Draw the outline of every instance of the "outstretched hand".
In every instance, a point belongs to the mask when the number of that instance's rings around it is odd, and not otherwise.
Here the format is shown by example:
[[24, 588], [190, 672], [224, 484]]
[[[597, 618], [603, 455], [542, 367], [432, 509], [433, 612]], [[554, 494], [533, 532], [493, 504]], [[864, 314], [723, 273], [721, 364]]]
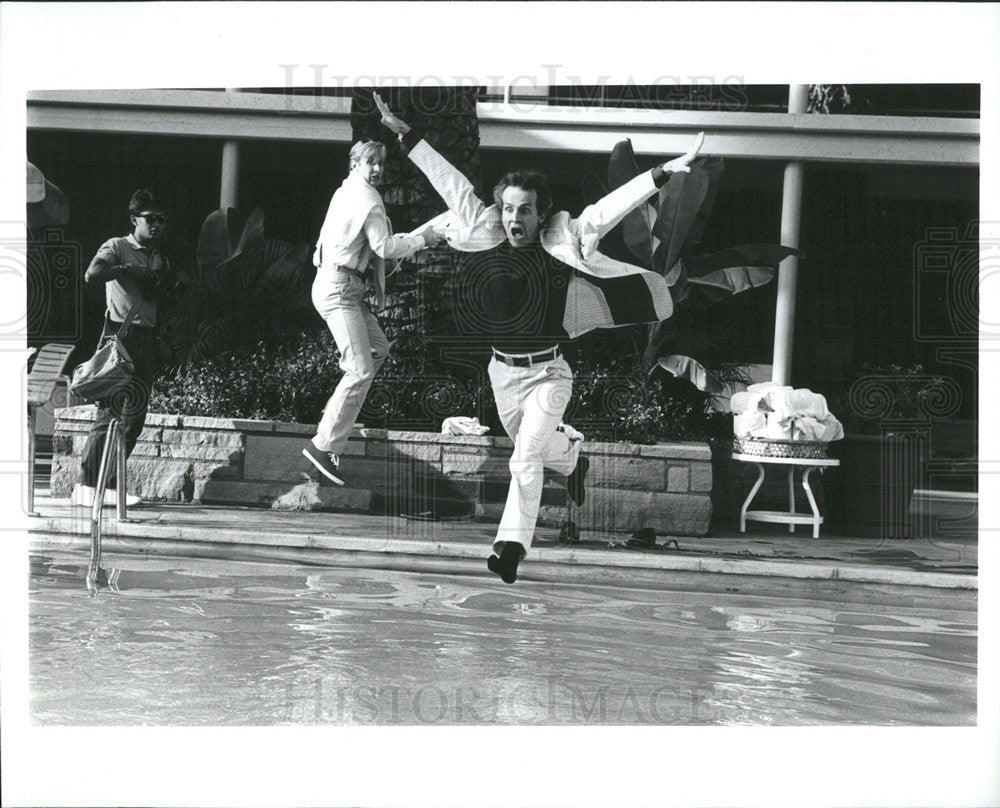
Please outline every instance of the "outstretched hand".
[[381, 115], [381, 123], [391, 130], [394, 134], [402, 135], [410, 130], [410, 126], [403, 122], [400, 118], [393, 114], [377, 92], [373, 93], [376, 106]]
[[690, 150], [681, 156], [663, 164], [662, 168], [664, 172], [683, 173], [690, 173], [690, 164], [697, 157], [704, 140], [704, 132], [699, 132], [694, 144]]
[[435, 247], [441, 245], [445, 240], [444, 232], [431, 226], [427, 226], [420, 234], [424, 241], [426, 247]]

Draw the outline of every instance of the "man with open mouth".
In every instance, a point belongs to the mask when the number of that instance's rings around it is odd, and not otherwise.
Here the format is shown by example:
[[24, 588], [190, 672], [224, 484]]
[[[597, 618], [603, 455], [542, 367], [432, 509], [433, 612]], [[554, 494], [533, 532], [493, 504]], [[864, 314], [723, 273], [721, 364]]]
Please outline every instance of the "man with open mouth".
[[469, 180], [429, 145], [419, 132], [394, 115], [376, 93], [375, 100], [384, 123], [409, 148], [409, 159], [419, 167], [450, 209], [422, 227], [442, 231], [451, 247], [471, 254], [462, 265], [462, 295], [455, 319], [488, 334], [493, 347], [489, 374], [500, 420], [515, 446], [509, 465], [513, 477], [487, 568], [508, 584], [516, 581], [518, 565], [530, 550], [539, 510], [545, 467], [567, 477], [568, 494], [578, 506], [584, 503], [588, 459], [580, 456], [581, 435], [561, 422], [572, 393], [572, 374], [560, 344], [595, 328], [665, 320], [672, 314], [672, 301], [663, 276], [604, 256], [596, 248], [600, 238], [666, 183], [671, 173], [687, 173], [702, 144], [702, 133], [688, 153], [645, 172], [587, 208], [575, 219], [563, 210], [554, 214], [547, 176], [532, 170], [515, 170], [503, 176], [493, 190], [494, 205], [488, 207], [477, 197]]

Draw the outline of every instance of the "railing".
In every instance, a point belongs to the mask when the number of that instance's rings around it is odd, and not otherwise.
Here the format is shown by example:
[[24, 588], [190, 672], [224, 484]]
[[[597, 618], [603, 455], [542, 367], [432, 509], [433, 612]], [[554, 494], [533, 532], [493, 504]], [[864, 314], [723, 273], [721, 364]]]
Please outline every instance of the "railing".
[[127, 517], [126, 491], [127, 487], [127, 456], [123, 428], [118, 418], [112, 418], [109, 424], [96, 486], [91, 515], [91, 537], [90, 556], [86, 578], [86, 586], [93, 597], [100, 589], [109, 586], [107, 572], [100, 567], [101, 557], [101, 540], [104, 497], [112, 463], [116, 465], [116, 486], [117, 490], [116, 517], [118, 521], [125, 521]]

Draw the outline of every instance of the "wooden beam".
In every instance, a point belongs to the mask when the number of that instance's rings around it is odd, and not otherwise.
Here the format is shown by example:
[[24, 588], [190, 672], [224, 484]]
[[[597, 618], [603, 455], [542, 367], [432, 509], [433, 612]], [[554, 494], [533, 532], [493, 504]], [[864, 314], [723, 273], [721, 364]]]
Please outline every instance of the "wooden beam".
[[[976, 119], [834, 115], [565, 107], [487, 102], [478, 106], [481, 146], [487, 149], [607, 153], [620, 138], [630, 137], [637, 154], [676, 155], [687, 149], [694, 132], [706, 131], [705, 153], [732, 158], [837, 163], [975, 166], [979, 163], [980, 122]], [[194, 90], [36, 91], [28, 95], [27, 123], [29, 129], [292, 141], [351, 142], [350, 98]]]

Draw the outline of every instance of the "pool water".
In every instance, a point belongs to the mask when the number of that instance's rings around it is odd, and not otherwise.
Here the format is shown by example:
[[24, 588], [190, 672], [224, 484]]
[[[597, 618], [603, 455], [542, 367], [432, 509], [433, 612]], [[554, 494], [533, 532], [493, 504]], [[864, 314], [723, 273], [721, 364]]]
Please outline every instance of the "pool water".
[[84, 584], [86, 556], [64, 553], [32, 556], [29, 616], [30, 719], [37, 725], [525, 724], [974, 725], [976, 720], [976, 617], [975, 612], [814, 602], [807, 600], [523, 582], [509, 587], [492, 578], [219, 561], [110, 557], [112, 587], [91, 598]]

